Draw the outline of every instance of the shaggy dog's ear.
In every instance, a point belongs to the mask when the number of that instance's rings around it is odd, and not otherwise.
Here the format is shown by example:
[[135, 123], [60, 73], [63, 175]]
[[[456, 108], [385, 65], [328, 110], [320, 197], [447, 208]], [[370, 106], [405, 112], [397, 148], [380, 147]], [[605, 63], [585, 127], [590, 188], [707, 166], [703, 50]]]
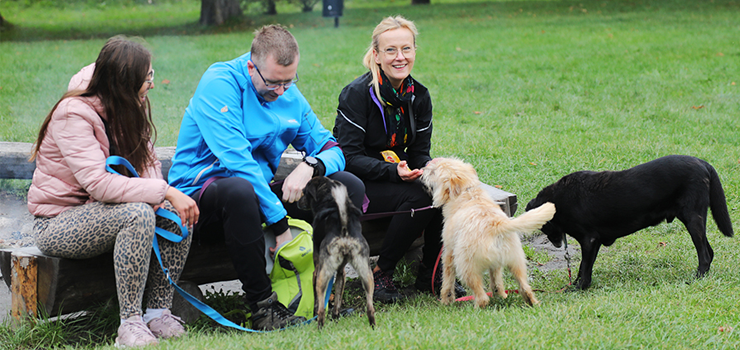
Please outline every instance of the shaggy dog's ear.
[[455, 198], [461, 195], [462, 192], [473, 186], [477, 185], [479, 181], [475, 170], [471, 165], [458, 160], [454, 159], [447, 162], [442, 163], [447, 174], [447, 180], [449, 188], [449, 194], [450, 198]]
[[464, 181], [462, 177], [458, 174], [454, 172], [450, 174], [448, 181], [449, 195], [450, 198], [456, 198], [461, 194], [464, 189]]

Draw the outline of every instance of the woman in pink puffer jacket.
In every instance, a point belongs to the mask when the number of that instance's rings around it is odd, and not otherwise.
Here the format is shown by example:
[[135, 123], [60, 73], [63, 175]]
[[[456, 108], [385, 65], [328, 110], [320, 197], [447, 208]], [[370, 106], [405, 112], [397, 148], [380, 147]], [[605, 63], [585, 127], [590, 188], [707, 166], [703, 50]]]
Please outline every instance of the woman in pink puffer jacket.
[[[113, 250], [114, 264], [121, 320], [116, 345], [139, 346], [157, 343], [157, 337], [166, 338], [185, 334], [180, 320], [169, 312], [174, 290], [151, 254], [155, 225], [173, 232], [180, 232], [178, 224], [154, 217], [154, 209], [164, 207], [177, 213], [187, 227], [197, 222], [199, 211], [193, 199], [164, 182], [151, 138], [154, 131], [147, 93], [154, 86], [150, 52], [139, 43], [115, 36], [105, 44], [94, 65], [86, 67], [71, 80], [78, 82], [73, 90], [67, 92], [54, 107], [43, 122], [32, 156], [37, 162], [28, 196], [29, 211], [35, 216], [34, 229], [38, 248], [47, 255], [76, 259], [89, 258]], [[173, 280], [177, 280], [185, 262], [190, 244], [190, 236], [179, 244], [160, 239], [161, 256]], [[109, 155], [117, 155], [127, 159], [142, 177], [136, 178], [109, 173], [105, 169], [105, 161]], [[142, 317], [142, 300], [147, 280], [149, 284], [147, 313]]]

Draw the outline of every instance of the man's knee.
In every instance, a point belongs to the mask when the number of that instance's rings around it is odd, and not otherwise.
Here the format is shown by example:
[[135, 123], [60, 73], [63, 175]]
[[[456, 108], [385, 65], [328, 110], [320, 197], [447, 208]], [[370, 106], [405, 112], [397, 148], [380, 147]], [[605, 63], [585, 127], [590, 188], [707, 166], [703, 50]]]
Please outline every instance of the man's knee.
[[220, 179], [214, 182], [211, 186], [217, 186], [217, 196], [221, 198], [224, 204], [234, 203], [236, 204], [245, 203], [251, 201], [257, 201], [257, 196], [255, 192], [254, 187], [248, 180], [238, 177], [230, 177], [228, 178]]

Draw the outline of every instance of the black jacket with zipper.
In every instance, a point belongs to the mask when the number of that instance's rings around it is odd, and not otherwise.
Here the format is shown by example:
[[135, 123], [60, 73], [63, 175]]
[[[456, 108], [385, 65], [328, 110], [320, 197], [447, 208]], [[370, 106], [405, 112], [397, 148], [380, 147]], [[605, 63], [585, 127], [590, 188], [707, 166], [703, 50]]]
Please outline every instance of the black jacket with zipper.
[[382, 181], [401, 182], [397, 169], [397, 164], [386, 162], [380, 152], [386, 150], [393, 150], [401, 160], [406, 160], [410, 169], [418, 169], [424, 167], [431, 158], [429, 154], [432, 134], [432, 105], [430, 96], [426, 87], [414, 79], [414, 96], [409, 103], [409, 115], [407, 140], [392, 148], [387, 144], [388, 136], [384, 121], [384, 112], [380, 101], [375, 95], [371, 82], [371, 73], [369, 72], [356, 79], [344, 88], [340, 94], [336, 120], [333, 132], [346, 158], [346, 170], [354, 174], [364, 181]]

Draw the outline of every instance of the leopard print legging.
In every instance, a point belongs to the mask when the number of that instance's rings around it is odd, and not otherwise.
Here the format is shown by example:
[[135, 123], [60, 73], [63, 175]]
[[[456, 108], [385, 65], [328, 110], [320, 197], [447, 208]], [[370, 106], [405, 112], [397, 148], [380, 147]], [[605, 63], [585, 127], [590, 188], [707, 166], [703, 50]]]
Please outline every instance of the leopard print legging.
[[[178, 224], [156, 216], [150, 205], [145, 203], [130, 203], [110, 204], [95, 202], [69, 209], [52, 218], [37, 217], [34, 222], [34, 229], [37, 247], [45, 254], [58, 257], [76, 259], [90, 258], [112, 250], [118, 298], [121, 318], [126, 319], [134, 315], [142, 315], [142, 302], [146, 285], [148, 308], [171, 308], [174, 289], [167, 280], [152, 251], [152, 242], [155, 232], [155, 225], [179, 234], [180, 230]], [[179, 243], [174, 243], [158, 237], [159, 245], [164, 266], [168, 269], [173, 280], [177, 281], [182, 270], [189, 250], [192, 236], [188, 235], [186, 239]], [[163, 207], [175, 213], [175, 208], [166, 200]]]

